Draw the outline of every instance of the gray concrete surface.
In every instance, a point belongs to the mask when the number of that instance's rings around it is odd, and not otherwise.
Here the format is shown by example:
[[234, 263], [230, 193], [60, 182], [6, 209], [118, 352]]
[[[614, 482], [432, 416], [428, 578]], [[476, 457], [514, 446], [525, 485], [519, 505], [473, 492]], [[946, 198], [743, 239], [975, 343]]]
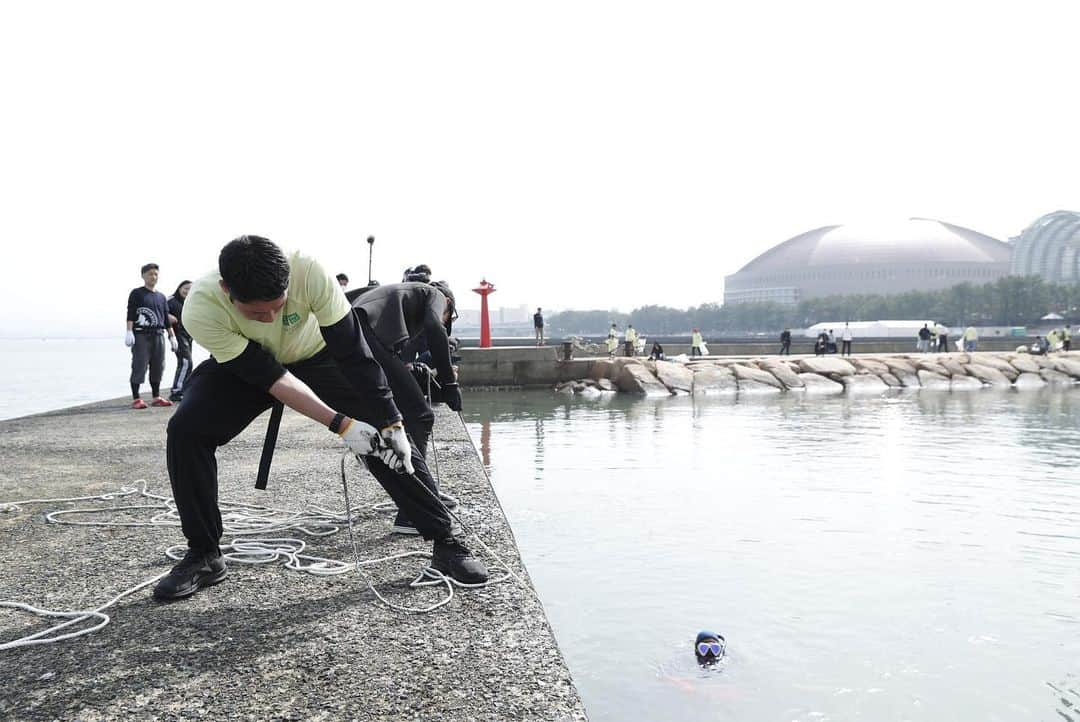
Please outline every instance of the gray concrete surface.
[[[583, 720], [586, 715], [539, 601], [514, 581], [458, 593], [448, 606], [425, 615], [408, 615], [388, 609], [374, 598], [356, 574], [320, 578], [275, 565], [231, 565], [229, 579], [184, 601], [162, 604], [142, 590], [109, 610], [112, 624], [92, 635], [52, 645], [0, 651], [0, 719], [46, 719]], [[169, 409], [129, 410], [124, 399], [0, 423], [0, 500], [101, 494], [145, 477], [153, 490], [168, 495], [164, 448]], [[44, 522], [45, 510], [95, 504], [35, 505], [0, 515], [0, 598], [53, 609], [93, 608], [125, 589], [169, 569], [163, 549], [183, 540], [178, 528], [60, 526]], [[252, 489], [267, 415], [219, 452], [221, 498], [296, 509], [308, 502], [343, 510], [338, 439], [314, 423], [287, 412], [267, 492]], [[511, 531], [458, 416], [442, 411], [436, 426], [444, 488], [462, 501], [460, 516], [527, 581]], [[390, 536], [390, 514], [370, 508], [387, 497], [365, 470], [350, 468], [352, 503], [365, 509], [355, 529], [363, 559], [409, 550], [431, 550], [420, 538]], [[407, 589], [423, 560], [392, 562], [371, 572], [381, 592], [400, 603], [419, 605], [433, 601], [440, 592]], [[48, 622], [0, 608], [0, 642], [44, 628]], [[346, 531], [309, 542], [313, 554], [342, 559], [352, 558]]]

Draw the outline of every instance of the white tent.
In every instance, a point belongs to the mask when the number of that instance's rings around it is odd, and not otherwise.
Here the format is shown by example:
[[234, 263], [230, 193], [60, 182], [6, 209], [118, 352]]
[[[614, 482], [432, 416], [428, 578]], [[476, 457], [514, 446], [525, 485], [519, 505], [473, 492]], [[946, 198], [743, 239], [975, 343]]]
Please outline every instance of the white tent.
[[[914, 339], [925, 324], [933, 331], [936, 322], [929, 320], [882, 320], [873, 321], [852, 322], [848, 324], [855, 339], [864, 338], [899, 338]], [[823, 331], [827, 332], [832, 330], [836, 339], [840, 339], [845, 323], [841, 322], [822, 322], [805, 329], [804, 336], [808, 338], [815, 338]]]

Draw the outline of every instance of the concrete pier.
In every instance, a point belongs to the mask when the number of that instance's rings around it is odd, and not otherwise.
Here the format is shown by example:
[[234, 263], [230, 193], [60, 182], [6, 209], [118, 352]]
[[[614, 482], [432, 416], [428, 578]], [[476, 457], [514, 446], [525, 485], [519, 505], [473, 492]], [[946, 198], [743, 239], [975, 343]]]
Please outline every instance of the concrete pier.
[[[390, 609], [374, 598], [356, 572], [324, 578], [290, 570], [279, 562], [255, 566], [231, 564], [227, 580], [184, 601], [162, 604], [143, 589], [108, 610], [112, 623], [91, 635], [50, 645], [0, 651], [0, 719], [109, 719], [583, 720], [587, 717], [543, 610], [531, 590], [512, 580], [475, 590], [458, 590], [450, 604], [430, 613], [409, 615]], [[0, 423], [0, 501], [103, 494], [143, 478], [156, 493], [169, 495], [164, 446], [170, 409], [129, 410], [123, 399]], [[38, 504], [0, 513], [0, 598], [58, 610], [90, 609], [171, 567], [162, 550], [184, 540], [177, 527], [77, 527], [46, 523], [44, 511], [148, 503], [129, 500]], [[287, 411], [267, 492], [252, 489], [267, 420], [265, 415], [219, 452], [221, 499], [299, 510], [308, 503], [343, 510], [339, 440], [314, 423]], [[461, 501], [459, 516], [531, 586], [510, 529], [460, 419], [442, 408], [435, 428], [443, 488]], [[390, 536], [391, 513], [371, 509], [388, 498], [366, 471], [349, 464], [352, 506], [365, 510], [354, 525], [362, 559], [431, 548], [417, 537]], [[434, 602], [443, 591], [408, 589], [424, 560], [410, 557], [368, 568], [380, 592], [397, 603], [420, 607]], [[53, 624], [20, 612], [0, 608], [0, 644]], [[306, 537], [311, 554], [345, 560], [353, 558], [346, 530], [328, 537]], [[156, 511], [135, 509], [120, 513], [123, 520], [145, 520]]]

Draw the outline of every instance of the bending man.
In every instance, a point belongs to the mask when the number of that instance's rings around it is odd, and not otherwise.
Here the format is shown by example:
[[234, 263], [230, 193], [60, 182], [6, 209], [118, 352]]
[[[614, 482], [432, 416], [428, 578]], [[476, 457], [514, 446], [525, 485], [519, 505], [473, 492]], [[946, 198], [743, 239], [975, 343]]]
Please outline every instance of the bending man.
[[[219, 546], [223, 530], [218, 502], [216, 452], [277, 400], [339, 434], [355, 453], [365, 455], [369, 470], [426, 539], [434, 541], [432, 567], [464, 583], [486, 581], [486, 569], [451, 532], [450, 518], [442, 504], [407, 474], [413, 473], [429, 488], [432, 483], [424, 459], [410, 445], [387, 382], [337, 281], [314, 260], [297, 252], [287, 257], [272, 241], [256, 236], [242, 236], [224, 246], [219, 257], [219, 270], [196, 281], [185, 303], [183, 318], [186, 329], [213, 357], [200, 365], [186, 384], [183, 402], [168, 425], [167, 462], [174, 497], [188, 544], [187, 556], [154, 588], [158, 599], [181, 599], [225, 578], [226, 570]], [[382, 448], [380, 456], [369, 455]]]
[[[403, 416], [405, 428], [421, 457], [425, 457], [434, 422], [434, 414], [417, 380], [401, 358], [404, 353], [410, 358], [424, 348], [429, 352], [437, 374], [436, 381], [441, 391], [440, 398], [454, 411], [461, 411], [461, 397], [451, 360], [447, 327], [451, 326], [455, 310], [453, 294], [444, 282], [433, 284], [411, 282], [380, 286], [357, 298], [352, 305], [358, 310], [363, 331], [378, 362], [385, 372], [396, 403]], [[404, 510], [400, 508], [391, 531], [402, 534], [417, 534], [417, 530]], [[446, 504], [453, 505], [449, 497], [441, 497]], [[430, 488], [438, 494], [434, 482]]]

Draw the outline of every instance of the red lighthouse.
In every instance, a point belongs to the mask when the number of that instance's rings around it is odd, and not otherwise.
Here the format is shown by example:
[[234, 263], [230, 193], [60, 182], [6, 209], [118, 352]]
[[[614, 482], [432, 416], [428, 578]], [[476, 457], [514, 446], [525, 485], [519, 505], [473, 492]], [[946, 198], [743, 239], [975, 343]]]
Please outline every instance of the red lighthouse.
[[480, 348], [491, 348], [491, 342], [490, 326], [487, 296], [496, 290], [495, 286], [485, 280], [481, 280], [480, 286], [472, 290], [481, 295], [481, 310], [480, 315], [481, 327]]

